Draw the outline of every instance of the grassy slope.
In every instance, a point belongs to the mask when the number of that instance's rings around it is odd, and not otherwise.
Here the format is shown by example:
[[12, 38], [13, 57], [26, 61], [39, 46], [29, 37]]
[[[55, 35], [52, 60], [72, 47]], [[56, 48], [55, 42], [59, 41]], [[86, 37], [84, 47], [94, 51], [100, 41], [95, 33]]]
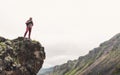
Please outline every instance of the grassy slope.
[[[96, 61], [90, 66], [87, 66], [89, 68], [84, 69], [81, 73], [81, 70], [80, 70], [73, 74], [71, 75], [120, 75], [120, 62], [119, 64], [120, 60], [120, 50], [113, 50], [115, 51], [110, 51], [109, 53], [104, 55]], [[87, 63], [85, 66], [86, 67]]]

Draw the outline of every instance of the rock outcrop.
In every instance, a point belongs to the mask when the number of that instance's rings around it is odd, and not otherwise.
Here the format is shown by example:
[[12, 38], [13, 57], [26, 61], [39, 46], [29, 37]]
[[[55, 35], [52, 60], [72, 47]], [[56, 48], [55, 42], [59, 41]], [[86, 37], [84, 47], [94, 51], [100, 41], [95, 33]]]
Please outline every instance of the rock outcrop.
[[2, 37], [0, 37], [0, 75], [36, 75], [38, 71], [39, 71], [43, 64], [45, 57], [44, 47], [39, 43], [39, 42], [27, 39], [22, 38], [24, 37], [19, 37], [16, 39], [12, 40], [6, 39]]
[[[105, 43], [100, 44], [100, 46], [90, 51], [89, 52], [88, 54], [84, 56], [80, 56], [77, 60], [72, 61], [68, 61], [67, 63], [53, 67], [53, 71], [49, 72], [49, 75], [120, 75], [120, 33], [119, 33], [109, 40], [104, 42]], [[42, 75], [48, 75], [47, 71], [45, 74]]]

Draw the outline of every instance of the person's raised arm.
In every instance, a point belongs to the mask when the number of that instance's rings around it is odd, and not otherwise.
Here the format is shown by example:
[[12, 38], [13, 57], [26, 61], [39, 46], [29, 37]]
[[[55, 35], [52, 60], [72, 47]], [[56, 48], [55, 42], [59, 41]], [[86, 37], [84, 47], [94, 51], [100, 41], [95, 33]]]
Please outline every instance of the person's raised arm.
[[30, 21], [28, 20], [24, 23], [26, 24]]

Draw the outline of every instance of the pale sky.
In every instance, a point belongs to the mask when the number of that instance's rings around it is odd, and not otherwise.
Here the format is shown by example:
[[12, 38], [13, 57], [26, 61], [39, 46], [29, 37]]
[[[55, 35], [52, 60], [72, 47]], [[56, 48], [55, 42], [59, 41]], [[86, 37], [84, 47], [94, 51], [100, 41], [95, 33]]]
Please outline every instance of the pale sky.
[[109, 39], [116, 34], [120, 32], [120, 0], [0, 0], [0, 36], [2, 36], [11, 39], [17, 38], [19, 36], [23, 36], [26, 27], [25, 22], [30, 18], [28, 17], [33, 17], [34, 26], [32, 30], [32, 34], [31, 38], [35, 40], [37, 40], [45, 47], [45, 51], [47, 56], [45, 60], [45, 62], [43, 66], [44, 68], [49, 67], [67, 62], [67, 60], [71, 60], [76, 59], [80, 56], [82, 56], [86, 54], [91, 50], [94, 48], [99, 46], [99, 44]]

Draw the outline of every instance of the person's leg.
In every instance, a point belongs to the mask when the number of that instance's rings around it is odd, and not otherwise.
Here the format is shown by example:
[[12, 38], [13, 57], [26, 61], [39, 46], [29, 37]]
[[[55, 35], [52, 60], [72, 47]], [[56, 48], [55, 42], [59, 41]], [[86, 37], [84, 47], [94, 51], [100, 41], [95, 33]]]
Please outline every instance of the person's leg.
[[30, 39], [32, 27], [29, 27], [29, 39]]
[[25, 38], [27, 33], [29, 29], [30, 28], [26, 27], [26, 30], [24, 34], [24, 38]]

